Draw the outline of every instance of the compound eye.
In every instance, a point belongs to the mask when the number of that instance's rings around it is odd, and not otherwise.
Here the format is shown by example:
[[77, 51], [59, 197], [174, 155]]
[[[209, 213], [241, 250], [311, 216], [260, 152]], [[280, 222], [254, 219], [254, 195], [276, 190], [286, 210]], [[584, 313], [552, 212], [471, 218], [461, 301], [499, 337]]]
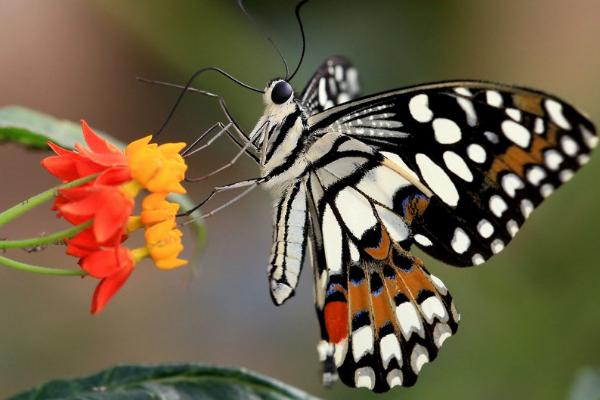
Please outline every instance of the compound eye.
[[272, 88], [271, 98], [274, 104], [282, 104], [286, 102], [293, 94], [293, 90], [290, 84], [285, 81], [280, 81]]

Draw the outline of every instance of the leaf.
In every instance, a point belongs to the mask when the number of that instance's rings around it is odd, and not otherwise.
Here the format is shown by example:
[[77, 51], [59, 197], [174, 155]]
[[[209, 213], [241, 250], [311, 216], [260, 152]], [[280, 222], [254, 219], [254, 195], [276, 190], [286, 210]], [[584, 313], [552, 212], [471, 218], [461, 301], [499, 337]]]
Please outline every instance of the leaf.
[[32, 400], [36, 399], [55, 400], [76, 400], [175, 399], [195, 399], [212, 400], [245, 399], [268, 400], [316, 400], [318, 399], [276, 380], [247, 370], [195, 364], [178, 364], [176, 365], [144, 366], [120, 366], [105, 370], [88, 377], [69, 380], [56, 380], [48, 382], [23, 393], [14, 396], [8, 400]]
[[[82, 132], [80, 124], [67, 120], [62, 120], [46, 114], [19, 106], [7, 106], [0, 109], [0, 142], [14, 142], [31, 148], [42, 149], [48, 149], [47, 142], [49, 140], [65, 148], [73, 148], [76, 143], [84, 143]], [[197, 236], [196, 245], [198, 251], [203, 247], [206, 235], [206, 228], [196, 212], [193, 226]], [[179, 195], [171, 197], [181, 205], [183, 212], [193, 207], [194, 203], [189, 197]], [[121, 148], [126, 147], [124, 143], [100, 131], [94, 130], [100, 135], [115, 145]]]

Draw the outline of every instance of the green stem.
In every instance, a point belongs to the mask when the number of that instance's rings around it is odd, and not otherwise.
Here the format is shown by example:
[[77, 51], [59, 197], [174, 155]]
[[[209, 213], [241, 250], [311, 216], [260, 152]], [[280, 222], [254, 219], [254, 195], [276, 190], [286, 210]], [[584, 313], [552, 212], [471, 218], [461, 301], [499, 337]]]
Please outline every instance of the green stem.
[[67, 229], [56, 232], [52, 234], [39, 237], [17, 240], [0, 240], [0, 249], [21, 248], [32, 248], [49, 244], [53, 244], [60, 243], [62, 240], [71, 238], [91, 225], [92, 221], [88, 221], [81, 224]]
[[79, 270], [70, 270], [58, 268], [51, 268], [33, 265], [17, 261], [1, 256], [0, 257], [0, 264], [10, 268], [22, 271], [27, 272], [45, 275], [58, 276], [85, 276], [86, 272]]
[[28, 199], [16, 205], [1, 213], [0, 214], [0, 227], [25, 213], [30, 210], [50, 200], [57, 195], [59, 190], [78, 186], [91, 180], [98, 176], [94, 174], [73, 181], [53, 188], [31, 197]]

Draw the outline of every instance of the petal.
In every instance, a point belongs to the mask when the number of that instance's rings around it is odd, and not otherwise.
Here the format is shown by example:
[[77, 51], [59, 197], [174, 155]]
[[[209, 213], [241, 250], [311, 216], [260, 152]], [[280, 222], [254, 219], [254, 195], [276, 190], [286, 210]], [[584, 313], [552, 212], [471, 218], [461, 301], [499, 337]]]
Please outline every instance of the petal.
[[181, 150], [186, 147], [186, 143], [180, 142], [176, 143], [166, 143], [159, 146], [159, 151], [167, 157], [172, 157], [178, 155]]
[[160, 260], [155, 263], [158, 268], [161, 269], [166, 269], [164, 270], [172, 269], [188, 264], [188, 261], [183, 259], [173, 258], [172, 259]]
[[91, 150], [96, 153], [120, 153], [120, 151], [113, 145], [96, 134], [89, 126], [85, 120], [81, 120], [82, 129], [85, 141]]
[[123, 285], [127, 281], [133, 270], [133, 268], [124, 268], [122, 271], [108, 278], [103, 279], [98, 285], [93, 295], [91, 307], [91, 313], [94, 314], [101, 312], [106, 304]]
[[120, 185], [126, 182], [131, 180], [131, 173], [127, 167], [113, 167], [105, 170], [96, 180], [97, 184], [102, 185]]
[[78, 174], [75, 161], [73, 159], [60, 156], [52, 156], [44, 158], [41, 162], [42, 166], [47, 170], [53, 175], [59, 179], [64, 182], [71, 181], [79, 178], [79, 174]]
[[[103, 250], [98, 250], [92, 253], [83, 259], [81, 265], [82, 269], [94, 278], [105, 278], [118, 273], [129, 264], [132, 264], [127, 249], [122, 247], [116, 247]], [[128, 258], [130, 262], [126, 262]]]
[[98, 241], [102, 243], [119, 233], [123, 233], [126, 227], [127, 221], [133, 209], [133, 202], [129, 201], [124, 195], [117, 190], [104, 198], [104, 200], [99, 206], [95, 214], [93, 225], [94, 233]]

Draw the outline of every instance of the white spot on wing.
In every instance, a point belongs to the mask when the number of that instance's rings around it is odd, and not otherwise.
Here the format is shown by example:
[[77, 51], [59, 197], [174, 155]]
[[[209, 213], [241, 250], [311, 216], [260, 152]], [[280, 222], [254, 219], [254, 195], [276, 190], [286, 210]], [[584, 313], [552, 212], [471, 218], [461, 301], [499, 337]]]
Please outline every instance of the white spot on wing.
[[361, 327], [352, 333], [352, 354], [355, 362], [357, 362], [366, 354], [372, 354], [374, 347], [374, 340], [373, 331], [370, 325], [366, 325]]
[[414, 237], [415, 241], [419, 244], [426, 247], [430, 246], [433, 244], [430, 239], [425, 236], [420, 234], [415, 234]]
[[393, 358], [397, 359], [399, 365], [402, 365], [402, 356], [400, 346], [397, 338], [394, 333], [390, 333], [383, 337], [380, 341], [380, 350], [383, 366], [386, 369]]
[[548, 183], [545, 184], [540, 187], [540, 194], [545, 198], [546, 198], [552, 194], [554, 190], [554, 186], [552, 184]]
[[392, 369], [387, 375], [386, 379], [389, 386], [391, 388], [402, 385], [402, 380], [403, 376], [402, 372], [398, 369]]
[[429, 362], [429, 357], [426, 348], [421, 345], [416, 344], [411, 355], [411, 366], [414, 372], [414, 373], [418, 375], [423, 365]]
[[379, 166], [368, 171], [363, 177], [357, 185], [357, 188], [368, 196], [389, 208], [393, 208], [393, 203], [394, 195], [402, 188], [409, 185], [409, 182], [396, 172], [385, 166]]
[[472, 144], [468, 146], [467, 150], [467, 154], [471, 160], [477, 163], [481, 164], [485, 162], [486, 160], [486, 152], [485, 150], [481, 145], [477, 144]]
[[586, 144], [589, 148], [594, 148], [597, 146], [598, 142], [598, 138], [594, 133], [590, 132], [587, 128], [582, 125], [581, 124], [580, 128]]
[[524, 184], [520, 178], [516, 174], [510, 173], [502, 176], [501, 184], [504, 190], [509, 196], [514, 198], [516, 194], [516, 191], [525, 188]]
[[559, 169], [560, 165], [563, 161], [564, 160], [562, 156], [557, 150], [552, 149], [550, 150], [549, 150], [544, 153], [545, 161], [546, 166], [551, 170], [555, 171]]
[[531, 201], [527, 199], [523, 199], [521, 202], [520, 207], [522, 213], [525, 218], [529, 217], [534, 208], [533, 204]]
[[435, 345], [439, 348], [443, 345], [443, 344], [452, 334], [450, 327], [447, 324], [443, 323], [437, 323], [434, 329], [433, 336]]
[[394, 241], [401, 242], [405, 240], [409, 237], [410, 232], [408, 227], [401, 217], [395, 213], [386, 208], [377, 205], [376, 208], [377, 212], [390, 236]]
[[402, 332], [406, 340], [409, 340], [413, 332], [417, 333], [419, 336], [424, 337], [424, 330], [421, 319], [416, 308], [410, 301], [405, 301], [407, 302], [402, 303], [396, 307], [395, 313]]
[[535, 186], [538, 186], [542, 180], [546, 177], [546, 173], [542, 167], [538, 166], [533, 166], [527, 173], [527, 180], [532, 184]]
[[348, 187], [339, 192], [335, 200], [336, 206], [345, 224], [353, 235], [360, 239], [365, 232], [377, 224], [377, 220], [374, 215], [369, 201], [360, 193], [355, 189]]
[[563, 109], [562, 104], [552, 99], [547, 99], [545, 102], [545, 106], [548, 113], [553, 122], [563, 129], [567, 130], [571, 129], [571, 124], [568, 122], [563, 113]]
[[576, 143], [574, 139], [567, 135], [563, 135], [561, 139], [561, 146], [564, 152], [568, 155], [572, 157], [576, 155], [579, 151], [579, 147], [577, 143]]
[[528, 148], [531, 140], [531, 133], [522, 125], [512, 120], [506, 120], [502, 123], [501, 127], [504, 134], [507, 138], [519, 146], [523, 148]]
[[474, 254], [472, 258], [472, 261], [473, 265], [480, 265], [484, 263], [485, 261], [485, 259], [479, 254]]
[[488, 104], [494, 107], [502, 107], [503, 103], [502, 95], [498, 92], [493, 90], [489, 90], [487, 91], [486, 92], [486, 100]]
[[458, 254], [462, 254], [469, 248], [470, 244], [470, 239], [463, 229], [459, 228], [455, 228], [454, 235], [451, 242], [452, 249]]
[[477, 224], [477, 229], [479, 233], [482, 237], [487, 239], [488, 238], [492, 235], [494, 231], [494, 227], [493, 226], [488, 220], [484, 219], [483, 219]]
[[419, 94], [411, 98], [409, 102], [409, 110], [413, 118], [417, 121], [421, 123], [425, 123], [430, 121], [433, 117], [433, 112], [429, 109], [428, 104], [428, 96], [425, 94]]
[[504, 244], [501, 239], [497, 239], [493, 241], [491, 245], [491, 249], [494, 254], [496, 254], [503, 250], [504, 248]]
[[448, 169], [465, 181], [472, 182], [473, 178], [472, 173], [463, 159], [463, 158], [454, 152], [450, 151], [446, 151], [443, 155], [444, 161]]
[[462, 133], [459, 126], [453, 121], [449, 119], [445, 118], [435, 118], [432, 123], [435, 137], [438, 142], [442, 144], [450, 144], [458, 142], [462, 138]]
[[521, 111], [515, 108], [510, 107], [505, 110], [506, 114], [511, 118], [516, 121], [520, 121], [522, 117]]
[[355, 386], [358, 388], [363, 387], [372, 390], [375, 384], [375, 377], [374, 370], [370, 367], [364, 367], [358, 368], [355, 372]]
[[467, 123], [469, 126], [473, 126], [477, 125], [477, 117], [472, 101], [468, 99], [462, 98], [457, 98], [457, 101], [459, 105], [465, 113], [465, 114], [467, 118]]
[[496, 217], [500, 218], [505, 211], [506, 211], [508, 207], [505, 201], [498, 195], [494, 195], [490, 198], [489, 205], [490, 209]]
[[559, 178], [562, 183], [569, 181], [573, 176], [574, 175], [573, 171], [567, 169], [565, 170], [564, 170], [559, 173]]
[[516, 221], [514, 220], [509, 220], [506, 226], [507, 230], [511, 236], [511, 237], [515, 237], [519, 230], [519, 227]]
[[431, 296], [424, 300], [420, 305], [424, 315], [428, 323], [431, 324], [433, 323], [435, 316], [442, 321], [447, 321], [448, 315], [444, 306], [440, 300], [435, 296]]
[[337, 367], [341, 366], [345, 358], [347, 353], [348, 343], [348, 338], [346, 338], [341, 341], [335, 344], [334, 355], [334, 362]]
[[451, 206], [455, 206], [458, 204], [459, 196], [458, 192], [452, 181], [442, 168], [436, 164], [428, 157], [424, 154], [420, 153], [416, 155], [416, 161], [424, 180], [432, 191], [439, 196], [442, 201]]
[[339, 274], [342, 270], [341, 255], [342, 257], [342, 232], [337, 220], [334, 215], [330, 206], [326, 204], [323, 215], [323, 237], [325, 256], [328, 270], [333, 274]]
[[429, 277], [438, 291], [444, 296], [448, 293], [447, 287], [445, 285], [437, 276], [431, 275]]

